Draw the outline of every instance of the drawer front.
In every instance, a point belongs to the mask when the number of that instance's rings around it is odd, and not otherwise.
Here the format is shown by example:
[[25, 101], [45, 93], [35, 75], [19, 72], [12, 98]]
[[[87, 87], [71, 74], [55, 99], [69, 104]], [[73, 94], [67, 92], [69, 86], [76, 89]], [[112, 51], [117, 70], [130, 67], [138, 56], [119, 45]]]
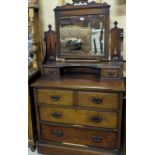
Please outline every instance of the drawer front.
[[90, 107], [97, 108], [110, 108], [114, 109], [118, 108], [118, 94], [103, 93], [87, 92], [78, 92], [78, 101], [80, 106]]
[[117, 140], [117, 134], [114, 132], [106, 132], [98, 130], [87, 129], [83, 128], [67, 127], [51, 125], [46, 125], [42, 124], [41, 127], [41, 138], [47, 141], [62, 142], [78, 144], [90, 146], [102, 147], [107, 148], [116, 148]]
[[51, 107], [53, 108], [45, 107], [40, 107], [39, 110], [40, 115], [40, 119], [43, 121], [46, 121], [58, 123], [62, 123], [75, 124], [82, 125], [99, 127], [110, 128], [117, 128], [118, 126], [118, 114], [114, 112], [102, 112], [91, 110], [86, 110], [72, 109], [68, 108], [68, 109], [57, 108]]
[[116, 69], [103, 69], [101, 72], [101, 77], [104, 78], [120, 78], [120, 70]]
[[54, 90], [46, 90], [38, 89], [37, 92], [38, 103], [54, 104], [67, 105], [73, 105], [73, 93], [72, 91], [68, 91]]

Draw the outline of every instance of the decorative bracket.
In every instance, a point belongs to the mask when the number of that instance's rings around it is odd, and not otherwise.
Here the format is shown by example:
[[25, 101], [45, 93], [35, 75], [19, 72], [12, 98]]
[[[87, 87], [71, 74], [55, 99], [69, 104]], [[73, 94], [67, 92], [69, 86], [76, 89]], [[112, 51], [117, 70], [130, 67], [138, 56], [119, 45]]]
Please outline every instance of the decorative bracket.
[[118, 23], [116, 20], [114, 23], [114, 26], [115, 24], [114, 28], [112, 28], [110, 32], [111, 34], [111, 60], [114, 61], [123, 61], [123, 29], [117, 27]]

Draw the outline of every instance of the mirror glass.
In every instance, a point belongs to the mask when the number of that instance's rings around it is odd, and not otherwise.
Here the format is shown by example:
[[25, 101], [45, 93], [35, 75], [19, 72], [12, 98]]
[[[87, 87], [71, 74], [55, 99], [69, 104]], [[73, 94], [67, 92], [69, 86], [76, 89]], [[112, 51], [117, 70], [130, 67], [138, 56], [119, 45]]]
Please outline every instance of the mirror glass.
[[60, 46], [61, 54], [77, 54], [96, 55], [103, 55], [104, 57], [104, 31], [105, 33], [104, 24], [104, 15], [86, 15], [84, 16], [77, 16], [61, 17], [59, 18], [60, 30]]

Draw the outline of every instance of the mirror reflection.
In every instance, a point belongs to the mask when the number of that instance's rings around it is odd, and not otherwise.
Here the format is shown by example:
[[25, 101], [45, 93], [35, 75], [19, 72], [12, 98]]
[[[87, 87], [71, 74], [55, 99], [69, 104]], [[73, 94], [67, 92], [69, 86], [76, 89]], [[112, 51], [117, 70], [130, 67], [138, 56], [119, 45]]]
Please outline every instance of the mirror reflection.
[[77, 16], [65, 17], [61, 17], [59, 18], [60, 28], [60, 43], [61, 53], [64, 54], [78, 54], [97, 55], [104, 55], [104, 21], [104, 15], [89, 15], [85, 16]]

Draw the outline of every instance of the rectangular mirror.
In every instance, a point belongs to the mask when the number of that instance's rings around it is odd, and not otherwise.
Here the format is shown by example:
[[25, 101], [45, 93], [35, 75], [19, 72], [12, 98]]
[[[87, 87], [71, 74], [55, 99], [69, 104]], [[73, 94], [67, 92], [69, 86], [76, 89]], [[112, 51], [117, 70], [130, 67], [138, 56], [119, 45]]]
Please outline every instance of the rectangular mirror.
[[67, 4], [64, 6], [57, 7], [54, 11], [55, 11], [56, 22], [57, 42], [57, 51], [58, 55], [57, 56], [61, 58], [70, 59], [103, 59], [107, 60], [109, 57], [109, 7], [111, 6], [106, 3], [98, 3], [92, 2], [94, 3], [88, 3], [85, 5], [79, 5], [77, 6], [73, 4]]
[[62, 54], [79, 54], [84, 55], [82, 54], [93, 55], [104, 55], [104, 15], [86, 15], [84, 16], [79, 16], [61, 17], [59, 18], [60, 28], [60, 49]]

